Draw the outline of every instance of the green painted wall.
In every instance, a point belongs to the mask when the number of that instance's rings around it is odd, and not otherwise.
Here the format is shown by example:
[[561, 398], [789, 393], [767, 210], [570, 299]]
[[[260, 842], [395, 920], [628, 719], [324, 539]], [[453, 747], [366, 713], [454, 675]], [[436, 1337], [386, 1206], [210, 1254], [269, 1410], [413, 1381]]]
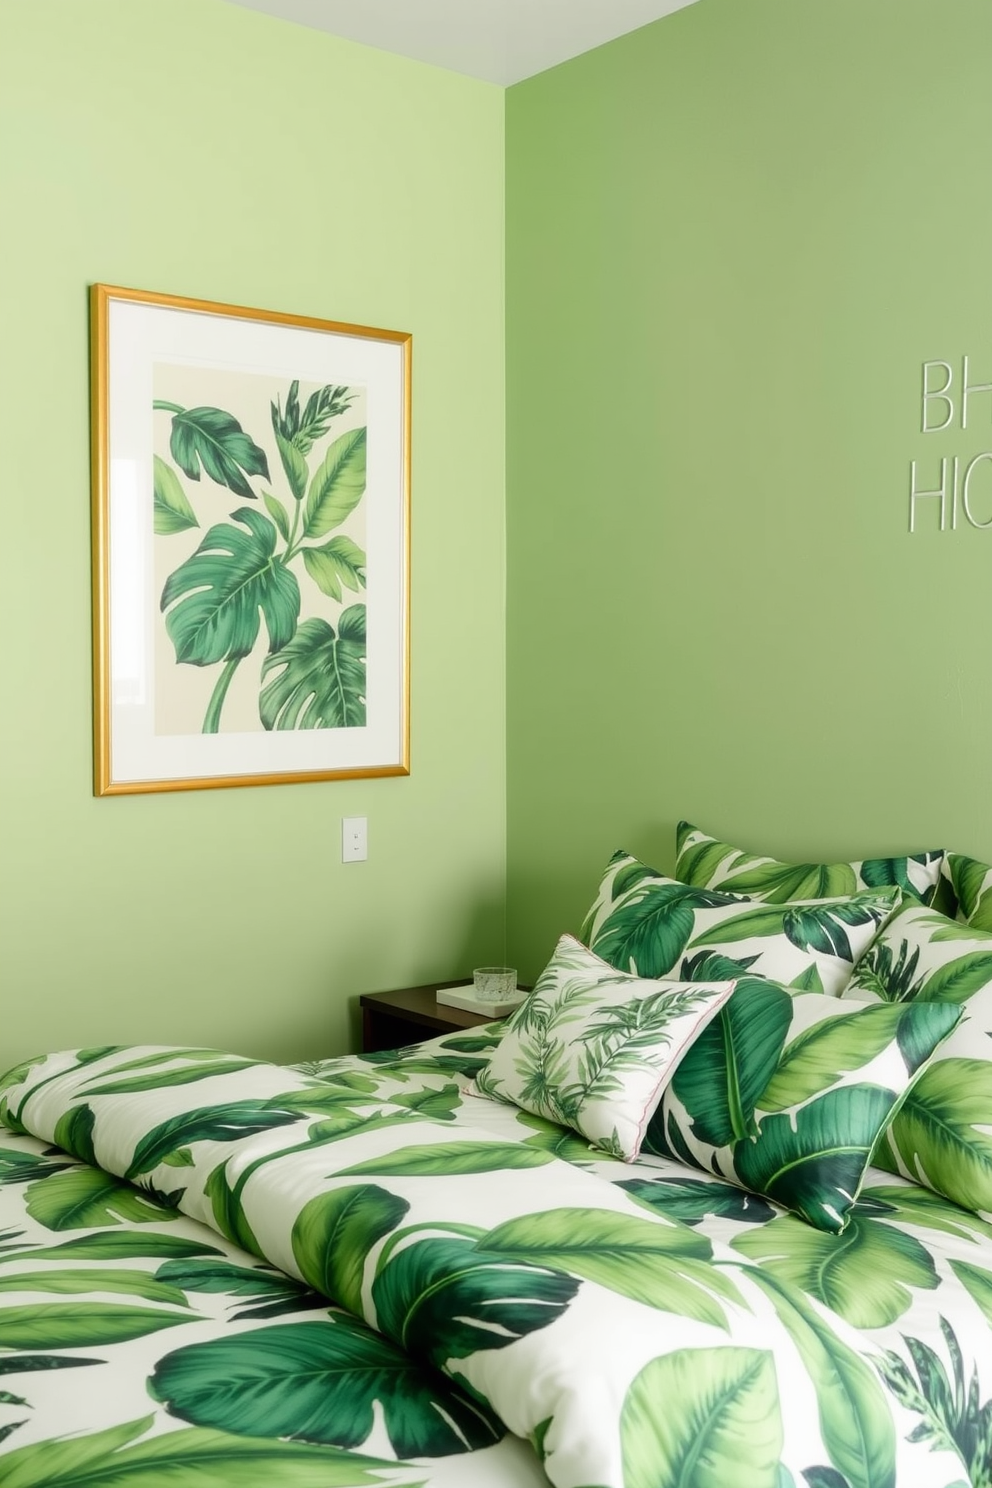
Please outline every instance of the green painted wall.
[[[0, 765], [0, 1066], [44, 1047], [135, 1040], [217, 1043], [276, 1058], [346, 1049], [358, 992], [448, 975], [502, 954], [504, 873], [503, 90], [209, 0], [0, 0], [0, 200], [4, 223], [0, 293], [0, 442], [4, 497], [0, 571], [4, 672]], [[412, 776], [402, 779], [95, 799], [91, 796], [87, 285], [95, 280], [411, 331], [414, 337]], [[340, 865], [340, 817], [356, 813], [369, 816], [369, 862]]]
[[[508, 945], [525, 972], [540, 970], [560, 930], [577, 927], [610, 852], [622, 845], [669, 869], [680, 816], [756, 851], [839, 857], [948, 846], [992, 860], [992, 530], [939, 531], [935, 500], [919, 503], [918, 532], [908, 533], [909, 461], [919, 459], [921, 484], [936, 485], [940, 459], [992, 451], [992, 394], [973, 397], [968, 428], [920, 435], [921, 363], [970, 355], [973, 381], [992, 382], [992, 179], [992, 9], [986, 0], [701, 0], [661, 22], [509, 90], [507, 99]], [[973, 475], [973, 515], [992, 520], [992, 473], [986, 460]]]

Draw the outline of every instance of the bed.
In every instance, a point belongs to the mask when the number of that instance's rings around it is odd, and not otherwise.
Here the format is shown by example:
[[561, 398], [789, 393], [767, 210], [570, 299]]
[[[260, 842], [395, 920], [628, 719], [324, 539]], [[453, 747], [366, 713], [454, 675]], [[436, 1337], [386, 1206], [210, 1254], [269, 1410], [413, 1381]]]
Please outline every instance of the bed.
[[[671, 881], [622, 853], [608, 867], [580, 938], [563, 937], [529, 1001], [507, 1021], [395, 1051], [282, 1068], [223, 1051], [178, 1047], [97, 1047], [38, 1056], [0, 1079], [0, 1482], [7, 1488], [193, 1485], [444, 1488], [989, 1488], [992, 1483], [992, 1226], [984, 1175], [992, 1123], [992, 934], [933, 908], [943, 864], [923, 863], [931, 886], [863, 882], [816, 900], [764, 898], [753, 861], [748, 895], [698, 882], [729, 860], [712, 851]], [[937, 1110], [949, 1143], [945, 1174], [932, 1153]], [[955, 1135], [947, 1088], [964, 1097]]]

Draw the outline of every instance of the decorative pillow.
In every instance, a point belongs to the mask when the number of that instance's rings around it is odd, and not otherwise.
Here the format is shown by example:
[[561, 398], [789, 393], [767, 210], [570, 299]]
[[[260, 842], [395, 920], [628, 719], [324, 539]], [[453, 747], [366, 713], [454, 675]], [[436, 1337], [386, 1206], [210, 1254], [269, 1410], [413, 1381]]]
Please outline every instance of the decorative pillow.
[[681, 1055], [733, 992], [734, 981], [677, 983], [648, 980], [618, 972], [569, 935], [564, 935], [528, 999], [508, 1018], [501, 1043], [475, 1079], [478, 1091], [572, 1128], [614, 1156], [630, 1162], [637, 1156], [648, 1122]]
[[907, 897], [928, 904], [932, 902], [941, 884], [942, 852], [922, 853], [906, 857], [866, 859], [849, 863], [821, 864], [790, 864], [765, 856], [750, 854], [711, 837], [684, 820], [678, 824], [676, 876], [687, 884], [727, 890], [767, 902], [780, 903], [795, 899], [850, 895], [861, 890], [897, 885]]
[[975, 928], [987, 932], [992, 932], [992, 866], [964, 855], [947, 852], [942, 869], [943, 876], [952, 886], [958, 905], [959, 918]]
[[[619, 969], [650, 978], [672, 976], [687, 979], [724, 979], [750, 972], [800, 989], [838, 995], [850, 977], [853, 965], [900, 900], [899, 889], [889, 888], [840, 899], [801, 901], [779, 906], [755, 902], [727, 892], [690, 886], [662, 876], [625, 852], [616, 853], [607, 868], [597, 898], [585, 920], [580, 936], [590, 948]], [[707, 956], [718, 951], [723, 968], [715, 978]]]
[[898, 913], [858, 964], [844, 998], [878, 998], [898, 1004], [960, 1007], [963, 1015], [959, 1025], [914, 1086], [876, 1154], [876, 1163], [896, 1171], [992, 1221], [992, 935], [958, 923], [922, 906], [908, 906]]
[[878, 1139], [919, 1071], [958, 1021], [961, 1011], [949, 1004], [863, 1005], [817, 994], [793, 993], [760, 978], [747, 977], [682, 1059], [649, 1128], [644, 1150], [671, 1155], [779, 1203], [817, 1228], [840, 1233], [856, 1200]]

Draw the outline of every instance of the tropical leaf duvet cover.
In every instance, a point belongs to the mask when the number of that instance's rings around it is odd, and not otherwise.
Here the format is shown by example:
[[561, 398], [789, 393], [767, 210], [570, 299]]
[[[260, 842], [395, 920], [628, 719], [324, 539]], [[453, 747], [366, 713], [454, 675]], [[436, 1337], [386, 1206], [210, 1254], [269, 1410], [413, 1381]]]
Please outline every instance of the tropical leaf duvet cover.
[[59, 1053], [12, 1070], [0, 1087], [0, 1484], [5, 1488], [226, 1488], [358, 1488], [541, 1488], [992, 1488], [992, 1226], [930, 1192], [873, 1169], [845, 1232], [830, 1235], [716, 1177], [655, 1156], [623, 1164], [548, 1121], [469, 1093], [471, 1080], [499, 1036], [495, 1028], [433, 1041], [397, 1055], [352, 1057], [288, 1070], [206, 1050], [115, 1048]]

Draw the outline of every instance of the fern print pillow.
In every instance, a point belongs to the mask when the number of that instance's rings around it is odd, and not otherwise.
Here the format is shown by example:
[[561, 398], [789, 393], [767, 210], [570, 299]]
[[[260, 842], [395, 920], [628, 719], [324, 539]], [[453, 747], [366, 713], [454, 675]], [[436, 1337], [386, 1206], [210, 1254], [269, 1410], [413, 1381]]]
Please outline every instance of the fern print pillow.
[[957, 901], [959, 918], [978, 930], [992, 933], [992, 866], [964, 855], [948, 852], [943, 865], [943, 875], [952, 887]]
[[876, 999], [891, 1005], [953, 1006], [962, 1012], [961, 1022], [909, 1093], [875, 1160], [992, 1222], [992, 934], [966, 926], [919, 906], [908, 906], [897, 914], [858, 964], [843, 998]]
[[[850, 977], [854, 964], [899, 903], [900, 891], [894, 887], [837, 899], [801, 901], [781, 905], [758, 902], [723, 891], [692, 886], [663, 876], [624, 852], [617, 852], [606, 869], [597, 898], [584, 922], [580, 938], [598, 955], [625, 972], [651, 978], [720, 979], [751, 973], [802, 990], [838, 996]], [[714, 974], [713, 955], [719, 955], [720, 970]]]
[[761, 978], [742, 978], [732, 996], [682, 1059], [649, 1128], [644, 1151], [673, 1156], [775, 1201], [821, 1230], [843, 1231], [880, 1137], [919, 1071], [962, 1016], [951, 1004], [858, 1004], [818, 994], [794, 993]]
[[507, 1020], [503, 1037], [486, 1066], [476, 1076], [477, 1091], [574, 1129], [611, 1155], [628, 1162], [636, 1159], [650, 1118], [681, 1055], [733, 992], [734, 981], [677, 983], [650, 980], [618, 972], [569, 935], [564, 935], [529, 997]]
[[707, 834], [684, 820], [677, 827], [676, 877], [691, 885], [721, 889], [775, 904], [797, 899], [851, 895], [861, 890], [898, 886], [907, 898], [931, 904], [940, 887], [944, 852], [929, 852], [903, 857], [866, 859], [847, 863], [821, 864], [793, 864], [746, 852]]

